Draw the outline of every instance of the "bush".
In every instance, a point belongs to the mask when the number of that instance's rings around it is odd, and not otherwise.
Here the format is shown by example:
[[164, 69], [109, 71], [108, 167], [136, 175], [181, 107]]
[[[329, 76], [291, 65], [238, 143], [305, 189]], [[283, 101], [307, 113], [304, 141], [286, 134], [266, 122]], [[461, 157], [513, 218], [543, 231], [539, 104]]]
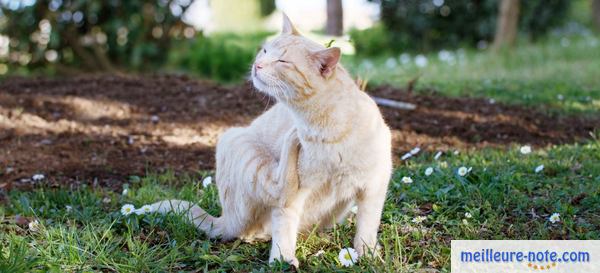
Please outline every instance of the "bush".
[[146, 1], [98, 0], [39, 0], [37, 1], [0, 1], [0, 28], [0, 32], [10, 38], [9, 54], [0, 57], [0, 61], [6, 61], [10, 64], [29, 68], [44, 67], [48, 65], [69, 70], [106, 71], [115, 70], [123, 67], [137, 70], [150, 69], [163, 64], [166, 60], [166, 52], [171, 48], [174, 39], [194, 36], [194, 30], [181, 21], [180, 15], [184, 13], [190, 2], [161, 0]]
[[[358, 32], [353, 32], [352, 39], [356, 42], [357, 52], [366, 55], [376, 53], [381, 50], [368, 49], [382, 41], [387, 40], [392, 51], [416, 50], [423, 51], [456, 47], [463, 45], [474, 46], [480, 41], [493, 41], [498, 11], [498, 0], [387, 0], [380, 0], [381, 8], [381, 19], [387, 32], [387, 38], [375, 37], [377, 35], [386, 35], [378, 27]], [[521, 1], [520, 30], [533, 38], [543, 35], [566, 18], [570, 4], [570, 0], [528, 0]]]
[[387, 31], [383, 25], [379, 24], [365, 30], [360, 30], [354, 29], [350, 31], [351, 40], [355, 47], [356, 52], [365, 55], [375, 55], [385, 53], [385, 51], [389, 51], [392, 46]]
[[198, 37], [194, 42], [189, 45], [185, 44], [177, 50], [174, 50], [171, 59], [173, 66], [219, 81], [226, 82], [238, 81], [244, 78], [248, 73], [256, 53], [269, 33], [261, 33], [242, 35], [227, 33], [215, 34], [208, 37]]

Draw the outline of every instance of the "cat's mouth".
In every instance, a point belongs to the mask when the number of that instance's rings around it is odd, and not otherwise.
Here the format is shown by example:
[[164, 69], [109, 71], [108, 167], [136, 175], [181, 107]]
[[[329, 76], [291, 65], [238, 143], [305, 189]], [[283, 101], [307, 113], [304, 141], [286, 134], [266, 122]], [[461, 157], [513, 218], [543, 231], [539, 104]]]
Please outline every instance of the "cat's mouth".
[[269, 85], [264, 81], [253, 71], [252, 76], [253, 85], [260, 91], [266, 92]]

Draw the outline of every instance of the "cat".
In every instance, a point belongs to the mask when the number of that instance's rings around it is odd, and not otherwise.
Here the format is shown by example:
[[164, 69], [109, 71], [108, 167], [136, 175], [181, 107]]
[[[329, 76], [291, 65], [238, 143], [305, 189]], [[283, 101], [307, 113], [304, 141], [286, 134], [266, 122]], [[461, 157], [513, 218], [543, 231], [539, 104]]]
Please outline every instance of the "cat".
[[269, 261], [282, 260], [299, 267], [299, 262], [295, 255], [297, 234], [317, 226], [326, 229], [345, 219], [354, 203], [358, 206], [354, 247], [359, 255], [378, 252], [377, 234], [392, 168], [391, 133], [374, 101], [358, 87], [349, 74], [339, 63], [341, 52], [337, 47], [327, 48], [302, 36], [292, 24], [288, 17], [284, 15], [282, 33], [259, 50], [251, 70], [252, 83], [258, 91], [274, 97], [277, 103], [246, 127], [231, 128], [220, 136], [216, 149], [216, 182], [223, 211], [220, 217], [213, 217], [197, 206], [185, 201], [171, 200], [154, 203], [153, 208], [162, 213], [173, 211], [187, 214], [197, 227], [211, 237], [219, 237], [225, 240], [240, 238], [247, 241], [272, 239]]

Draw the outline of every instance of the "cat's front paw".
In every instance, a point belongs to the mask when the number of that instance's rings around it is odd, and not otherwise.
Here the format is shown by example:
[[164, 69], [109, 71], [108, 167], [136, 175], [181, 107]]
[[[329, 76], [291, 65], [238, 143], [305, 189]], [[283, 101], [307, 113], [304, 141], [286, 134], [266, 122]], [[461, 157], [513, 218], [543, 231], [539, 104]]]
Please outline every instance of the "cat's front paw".
[[270, 257], [269, 260], [269, 264], [271, 265], [279, 261], [284, 261], [292, 265], [296, 268], [299, 268], [299, 260], [295, 257], [288, 258], [282, 257], [277, 258], [273, 257]]

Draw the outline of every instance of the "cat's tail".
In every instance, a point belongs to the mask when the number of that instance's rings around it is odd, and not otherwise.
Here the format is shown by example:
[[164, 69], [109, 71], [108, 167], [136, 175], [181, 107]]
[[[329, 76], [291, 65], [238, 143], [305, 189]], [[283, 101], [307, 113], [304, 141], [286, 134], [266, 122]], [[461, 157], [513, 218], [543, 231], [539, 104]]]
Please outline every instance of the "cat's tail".
[[191, 203], [191, 202], [179, 200], [166, 200], [157, 202], [151, 205], [153, 210], [159, 213], [166, 214], [171, 212], [183, 215], [189, 219], [197, 228], [207, 234], [208, 237], [213, 238], [222, 236], [223, 232], [222, 219], [219, 217], [214, 217], [209, 214], [203, 209], [198, 206]]

